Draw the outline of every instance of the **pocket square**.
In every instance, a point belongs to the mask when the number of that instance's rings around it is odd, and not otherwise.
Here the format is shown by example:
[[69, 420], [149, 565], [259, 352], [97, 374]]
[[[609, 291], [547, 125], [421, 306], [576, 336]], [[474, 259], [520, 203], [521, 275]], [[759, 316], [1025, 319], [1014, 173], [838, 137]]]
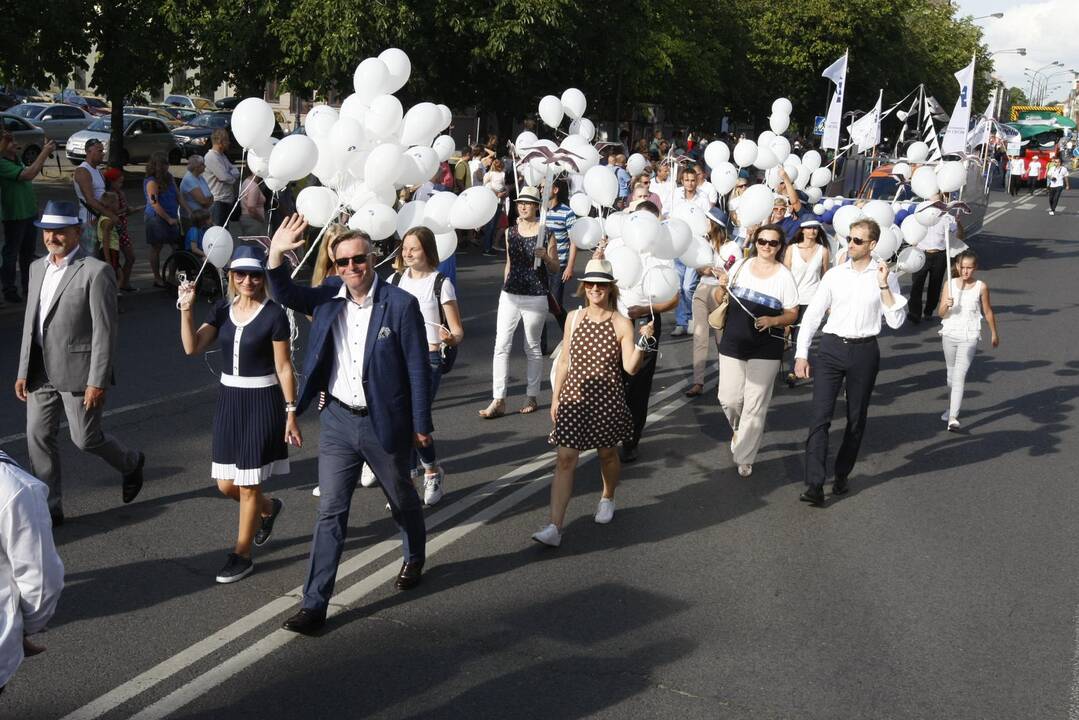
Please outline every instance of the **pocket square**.
[[390, 337], [392, 334], [391, 328], [387, 326], [384, 326], [380, 328], [376, 339], [382, 339]]

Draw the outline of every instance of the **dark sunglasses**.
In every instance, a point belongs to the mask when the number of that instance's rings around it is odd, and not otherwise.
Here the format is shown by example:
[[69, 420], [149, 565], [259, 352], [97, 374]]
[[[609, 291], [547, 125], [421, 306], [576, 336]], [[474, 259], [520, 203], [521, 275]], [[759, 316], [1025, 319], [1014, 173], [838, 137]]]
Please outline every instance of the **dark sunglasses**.
[[849, 236], [849, 240], [852, 244], [860, 246], [871, 241], [869, 239], [853, 236]]
[[778, 248], [781, 244], [781, 240], [767, 240], [760, 238], [755, 241], [758, 246], [766, 246], [774, 248]]
[[247, 280], [256, 281], [261, 281], [264, 279], [262, 273], [256, 273], [239, 270], [233, 270], [232, 272], [234, 279], [237, 283]]
[[351, 262], [357, 266], [366, 264], [368, 258], [368, 254], [358, 254], [350, 257], [338, 258], [334, 261], [336, 267], [344, 269], [348, 267]]

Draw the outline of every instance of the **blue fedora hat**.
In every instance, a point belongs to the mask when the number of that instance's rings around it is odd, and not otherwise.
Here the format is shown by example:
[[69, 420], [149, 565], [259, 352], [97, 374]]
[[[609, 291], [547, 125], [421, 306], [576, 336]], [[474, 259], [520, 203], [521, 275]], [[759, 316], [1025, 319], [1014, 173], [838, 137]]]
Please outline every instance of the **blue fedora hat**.
[[728, 221], [727, 213], [717, 206], [713, 206], [707, 213], [708, 218], [713, 222], [723, 227], [725, 227]]
[[49, 200], [46, 205], [39, 220], [33, 222], [36, 227], [44, 229], [57, 229], [81, 225], [82, 221], [79, 217], [78, 206], [74, 202]]
[[257, 245], [240, 245], [234, 249], [229, 263], [225, 269], [229, 271], [237, 270], [247, 272], [253, 272], [264, 273], [266, 255], [262, 247]]

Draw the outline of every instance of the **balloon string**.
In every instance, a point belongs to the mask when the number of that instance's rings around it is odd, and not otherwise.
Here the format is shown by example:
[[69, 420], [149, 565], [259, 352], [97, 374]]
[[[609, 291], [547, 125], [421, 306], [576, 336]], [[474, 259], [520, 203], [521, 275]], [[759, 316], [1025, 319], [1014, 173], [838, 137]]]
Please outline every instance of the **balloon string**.
[[[243, 197], [255, 183], [249, 182], [246, 188], [241, 187], [241, 191], [238, 196], [225, 221], [224, 226], [226, 230], [231, 219]], [[241, 166], [246, 167], [245, 159], [248, 151], [247, 148], [244, 148], [241, 157]]]
[[[318, 245], [321, 239], [329, 226], [330, 222], [327, 222], [320, 230], [316, 237], [290, 276], [293, 280], [298, 275], [300, 268], [304, 265], [311, 254]], [[344, 203], [339, 203], [331, 215], [331, 220], [337, 217], [344, 207]]]

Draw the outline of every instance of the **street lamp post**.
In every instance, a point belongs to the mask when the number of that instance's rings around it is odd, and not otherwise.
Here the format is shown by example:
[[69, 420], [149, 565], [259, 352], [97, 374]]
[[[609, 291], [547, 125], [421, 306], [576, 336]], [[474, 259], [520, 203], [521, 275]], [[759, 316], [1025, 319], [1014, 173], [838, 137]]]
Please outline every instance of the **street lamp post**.
[[1035, 80], [1039, 73], [1051, 67], [1058, 66], [1063, 67], [1063, 63], [1059, 61], [1055, 61], [1037, 69], [1029, 68], [1025, 68], [1026, 71], [1033, 70], [1030, 87], [1028, 93], [1028, 97], [1033, 97], [1034, 94]]
[[971, 18], [972, 23], [974, 21], [991, 18], [998, 19], [1003, 18], [1004, 14], [1003, 12], [998, 12], [990, 14]]

